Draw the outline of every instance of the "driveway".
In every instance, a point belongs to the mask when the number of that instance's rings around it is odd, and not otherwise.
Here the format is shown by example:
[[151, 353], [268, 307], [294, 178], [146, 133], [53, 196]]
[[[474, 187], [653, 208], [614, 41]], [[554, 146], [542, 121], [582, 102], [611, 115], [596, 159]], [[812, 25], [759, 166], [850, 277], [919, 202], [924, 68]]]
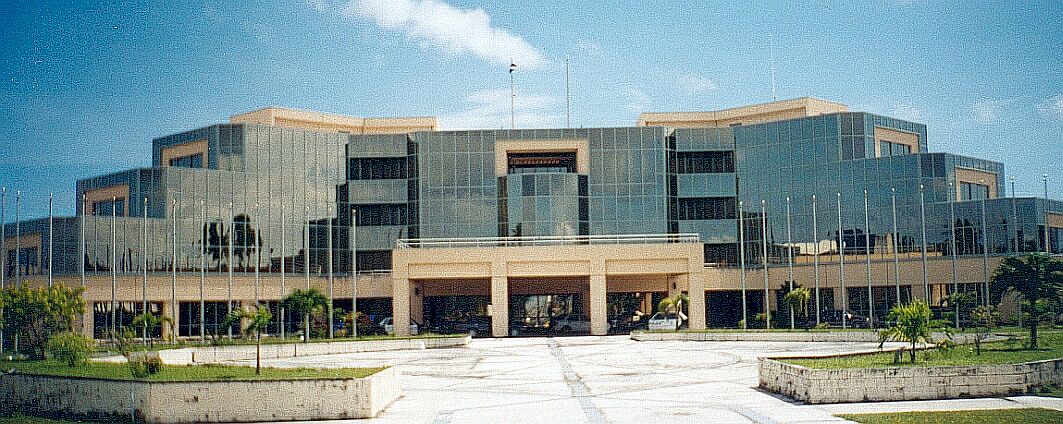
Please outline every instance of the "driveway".
[[[837, 405], [820, 406], [795, 404], [757, 389], [756, 357], [785, 354], [839, 353], [877, 348], [875, 343], [692, 342], [635, 342], [625, 336], [589, 337], [543, 338], [475, 339], [467, 348], [365, 353], [267, 360], [265, 366], [289, 367], [394, 366], [401, 370], [404, 395], [376, 419], [355, 421], [362, 423], [589, 423], [797, 423], [846, 422], [832, 415], [844, 412], [884, 412], [893, 410], [972, 409], [1024, 406], [1023, 398]], [[1063, 400], [1031, 398], [1034, 404], [1063, 410]]]

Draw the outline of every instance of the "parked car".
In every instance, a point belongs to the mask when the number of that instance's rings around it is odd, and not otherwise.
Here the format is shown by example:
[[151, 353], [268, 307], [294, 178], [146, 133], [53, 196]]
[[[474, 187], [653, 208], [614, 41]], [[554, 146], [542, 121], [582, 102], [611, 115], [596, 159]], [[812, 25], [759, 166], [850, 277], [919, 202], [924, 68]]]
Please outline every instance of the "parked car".
[[[386, 334], [390, 335], [394, 334], [394, 325], [392, 317], [388, 317], [383, 319], [379, 322], [379, 326], [383, 327]], [[411, 320], [409, 327], [409, 331], [412, 336], [418, 334], [419, 328], [417, 324]]]
[[[845, 326], [849, 328], [869, 328], [869, 319], [865, 316], [855, 314], [850, 311], [845, 311]], [[829, 310], [823, 312], [821, 315], [821, 321], [826, 323], [833, 327], [841, 328], [843, 325], [843, 321], [842, 317], [843, 311], [839, 310]]]
[[680, 317], [673, 313], [657, 312], [648, 320], [648, 324], [647, 326], [648, 330], [674, 330], [680, 327]]
[[578, 314], [569, 314], [553, 319], [553, 325], [554, 329], [562, 333], [589, 333], [591, 329], [590, 321], [587, 316]]
[[473, 337], [486, 336], [491, 336], [491, 318], [487, 316], [472, 316], [465, 320], [454, 323], [453, 328], [456, 333], [466, 333]]

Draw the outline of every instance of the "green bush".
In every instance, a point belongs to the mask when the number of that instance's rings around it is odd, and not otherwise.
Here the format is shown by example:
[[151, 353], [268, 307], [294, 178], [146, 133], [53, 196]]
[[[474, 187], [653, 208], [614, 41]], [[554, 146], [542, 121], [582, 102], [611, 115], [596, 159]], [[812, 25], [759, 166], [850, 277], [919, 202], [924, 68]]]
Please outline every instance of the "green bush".
[[86, 363], [90, 354], [95, 350], [94, 341], [86, 337], [72, 333], [63, 333], [53, 336], [49, 339], [46, 346], [46, 350], [50, 357], [65, 362], [68, 366], [72, 367]]
[[157, 352], [136, 352], [129, 355], [128, 362], [132, 376], [138, 379], [142, 379], [159, 372], [162, 370], [163, 363]]

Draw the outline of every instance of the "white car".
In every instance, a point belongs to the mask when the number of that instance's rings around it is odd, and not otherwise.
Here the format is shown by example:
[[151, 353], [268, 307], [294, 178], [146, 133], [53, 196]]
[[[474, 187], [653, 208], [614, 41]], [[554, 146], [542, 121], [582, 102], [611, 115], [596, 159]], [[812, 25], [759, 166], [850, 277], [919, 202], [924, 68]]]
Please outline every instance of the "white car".
[[[380, 321], [379, 325], [384, 328], [385, 332], [390, 335], [394, 334], [394, 326], [392, 317], [387, 317]], [[419, 331], [418, 325], [412, 321], [409, 325], [409, 331], [410, 335], [417, 335]]]
[[577, 314], [570, 314], [568, 315], [561, 316], [553, 320], [552, 327], [562, 333], [589, 333], [591, 329], [589, 317]]
[[681, 314], [678, 318], [675, 314], [661, 312], [657, 312], [649, 319], [647, 329], [650, 330], [675, 330], [679, 327], [682, 316]]

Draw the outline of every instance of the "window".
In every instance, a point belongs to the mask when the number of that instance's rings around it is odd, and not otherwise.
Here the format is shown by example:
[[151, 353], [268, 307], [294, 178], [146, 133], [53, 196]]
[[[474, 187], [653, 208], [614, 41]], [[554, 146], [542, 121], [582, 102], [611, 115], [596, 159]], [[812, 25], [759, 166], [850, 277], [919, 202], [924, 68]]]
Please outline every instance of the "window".
[[538, 153], [508, 153], [508, 174], [533, 173], [576, 173], [576, 152], [570, 152]]
[[117, 198], [113, 201], [103, 201], [93, 202], [92, 207], [92, 215], [99, 216], [111, 216], [113, 212], [117, 216], [125, 216], [125, 197], [121, 198]]
[[[19, 269], [18, 275], [29, 275], [36, 274], [38, 270], [38, 249], [35, 247], [23, 247], [19, 249], [18, 261]], [[15, 249], [7, 250], [4, 273], [8, 276], [12, 276], [16, 275], [16, 266]]]
[[725, 265], [734, 265], [738, 263], [738, 245], [735, 243], [729, 243], [725, 244], [704, 244], [704, 259], [705, 263], [711, 263]]
[[906, 144], [890, 142], [891, 141], [882, 140], [880, 146], [880, 152], [881, 156], [885, 156], [906, 155], [912, 153], [911, 146]]
[[357, 226], [381, 226], [408, 225], [409, 221], [408, 216], [408, 208], [407, 204], [376, 204], [372, 205], [354, 205], [357, 212]]
[[391, 270], [392, 266], [392, 258], [390, 250], [374, 251], [368, 251], [360, 250], [356, 252], [358, 271], [362, 272]]
[[203, 168], [203, 153], [198, 153], [192, 155], [170, 159], [169, 164], [172, 167], [195, 168]]
[[409, 176], [407, 161], [407, 157], [386, 157], [384, 158], [352, 158], [348, 159], [348, 167], [347, 180], [353, 180], [397, 179], [405, 179]]
[[990, 186], [976, 183], [964, 182], [960, 182], [960, 200], [974, 200], [989, 199], [989, 187]]
[[734, 155], [733, 151], [705, 151], [701, 152], [677, 152], [677, 173], [681, 174], [704, 173], [731, 173], [735, 172]]
[[708, 197], [704, 198], [679, 198], [679, 220], [702, 220], [725, 219], [735, 219], [736, 215], [734, 198], [726, 197], [712, 198], [714, 197]]

